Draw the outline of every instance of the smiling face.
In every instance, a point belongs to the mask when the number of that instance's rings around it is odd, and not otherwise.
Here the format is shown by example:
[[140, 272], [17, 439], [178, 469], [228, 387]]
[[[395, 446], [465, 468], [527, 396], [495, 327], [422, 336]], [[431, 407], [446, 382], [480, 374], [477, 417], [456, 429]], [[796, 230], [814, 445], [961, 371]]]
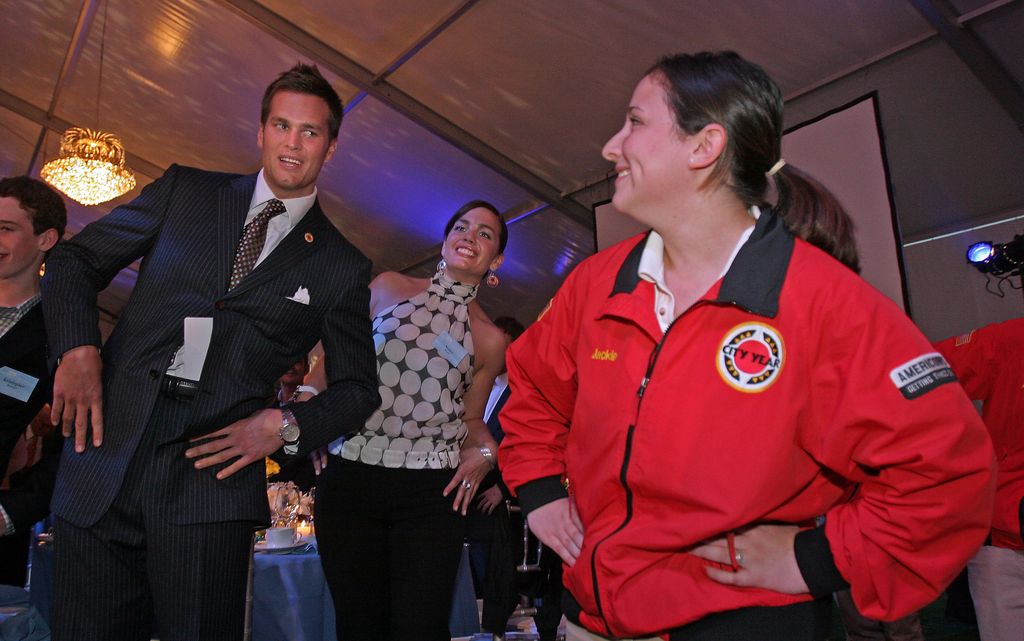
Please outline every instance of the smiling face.
[[640, 81], [632, 96], [624, 125], [604, 146], [602, 153], [605, 158], [614, 163], [617, 174], [613, 203], [619, 211], [635, 215], [653, 207], [670, 205], [686, 183], [692, 146], [686, 143], [690, 137], [678, 128], [668, 104], [664, 87], [651, 74]]
[[442, 257], [447, 265], [446, 270], [449, 277], [462, 283], [477, 284], [490, 269], [498, 269], [504, 258], [500, 251], [500, 223], [498, 217], [486, 207], [477, 207], [469, 210], [455, 221], [443, 244]]
[[35, 234], [30, 216], [21, 206], [19, 201], [12, 197], [0, 197], [0, 280], [18, 281], [28, 283], [38, 278], [39, 269], [46, 252], [58, 241], [57, 230], [48, 229], [39, 234]]
[[273, 95], [267, 117], [258, 133], [258, 144], [261, 149], [265, 180], [275, 195], [281, 199], [301, 197], [313, 193], [316, 180], [324, 162], [333, 157], [337, 144], [337, 139], [330, 139], [328, 126], [329, 110], [325, 101], [314, 95], [283, 90]]

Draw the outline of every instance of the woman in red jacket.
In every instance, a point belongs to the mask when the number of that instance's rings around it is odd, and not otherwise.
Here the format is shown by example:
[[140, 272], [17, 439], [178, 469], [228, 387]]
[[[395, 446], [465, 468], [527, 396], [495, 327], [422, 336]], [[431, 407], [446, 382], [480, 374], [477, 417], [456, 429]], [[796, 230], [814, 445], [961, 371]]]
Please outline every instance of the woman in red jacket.
[[[545, 314], [508, 351], [511, 398], [501, 416], [506, 433], [499, 456], [504, 479], [517, 493], [535, 534], [564, 559], [571, 638], [765, 639], [818, 640], [825, 638], [827, 609], [813, 599], [848, 585], [861, 612], [876, 619], [898, 618], [934, 599], [984, 539], [992, 512], [992, 449], [982, 424], [945, 363], [897, 307], [829, 255], [792, 236], [783, 219], [797, 220], [823, 196], [781, 161], [782, 99], [777, 87], [760, 68], [730, 52], [665, 57], [641, 80], [631, 99], [624, 126], [603, 148], [617, 172], [614, 206], [652, 229], [587, 259], [570, 275]], [[775, 208], [764, 204], [772, 187], [779, 197]]]

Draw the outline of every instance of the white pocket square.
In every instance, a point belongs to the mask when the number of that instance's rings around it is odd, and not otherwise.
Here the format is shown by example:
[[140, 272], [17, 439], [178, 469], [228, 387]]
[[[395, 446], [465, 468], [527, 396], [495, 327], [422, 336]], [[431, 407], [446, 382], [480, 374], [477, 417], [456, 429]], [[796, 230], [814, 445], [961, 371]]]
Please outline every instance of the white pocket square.
[[310, 299], [308, 290], [304, 287], [300, 286], [293, 295], [286, 299], [303, 304], [309, 305]]

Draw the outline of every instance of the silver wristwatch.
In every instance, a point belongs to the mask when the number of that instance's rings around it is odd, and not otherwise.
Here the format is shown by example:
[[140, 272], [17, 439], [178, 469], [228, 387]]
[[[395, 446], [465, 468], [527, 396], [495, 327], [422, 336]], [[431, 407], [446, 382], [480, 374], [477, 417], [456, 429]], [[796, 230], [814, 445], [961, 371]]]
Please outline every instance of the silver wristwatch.
[[294, 415], [290, 409], [282, 409], [282, 424], [278, 436], [285, 443], [283, 451], [287, 454], [295, 454], [298, 449], [296, 445], [300, 437], [300, 429]]

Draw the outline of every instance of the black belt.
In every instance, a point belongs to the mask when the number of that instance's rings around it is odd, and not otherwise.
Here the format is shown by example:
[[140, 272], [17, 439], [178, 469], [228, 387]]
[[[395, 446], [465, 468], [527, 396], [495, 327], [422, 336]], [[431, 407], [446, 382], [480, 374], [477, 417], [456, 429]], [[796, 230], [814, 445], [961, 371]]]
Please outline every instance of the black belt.
[[199, 388], [199, 382], [173, 376], [165, 375], [161, 383], [161, 394], [166, 397], [179, 400], [193, 398], [198, 394]]

